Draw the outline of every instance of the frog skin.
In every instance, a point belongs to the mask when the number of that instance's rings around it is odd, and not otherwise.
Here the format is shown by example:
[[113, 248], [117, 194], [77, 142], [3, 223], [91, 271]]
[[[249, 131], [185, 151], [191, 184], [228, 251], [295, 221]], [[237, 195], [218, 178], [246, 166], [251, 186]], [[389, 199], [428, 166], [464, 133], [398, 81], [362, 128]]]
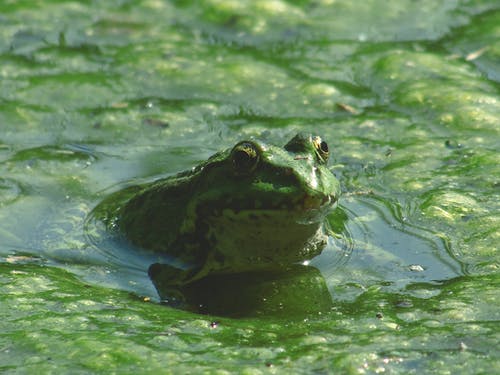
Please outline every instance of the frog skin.
[[167, 256], [176, 260], [175, 264], [153, 264], [149, 269], [150, 276], [156, 276], [160, 271], [163, 286], [182, 286], [209, 275], [282, 270], [288, 265], [302, 263], [319, 254], [326, 245], [326, 238], [324, 224], [326, 215], [336, 206], [340, 193], [339, 183], [327, 166], [329, 154], [328, 145], [317, 136], [298, 134], [282, 148], [254, 140], [248, 140], [237, 143], [233, 148], [217, 153], [201, 164], [191, 170], [141, 186], [135, 186], [114, 194], [102, 204], [107, 211], [104, 221], [109, 229], [115, 231], [135, 247]]

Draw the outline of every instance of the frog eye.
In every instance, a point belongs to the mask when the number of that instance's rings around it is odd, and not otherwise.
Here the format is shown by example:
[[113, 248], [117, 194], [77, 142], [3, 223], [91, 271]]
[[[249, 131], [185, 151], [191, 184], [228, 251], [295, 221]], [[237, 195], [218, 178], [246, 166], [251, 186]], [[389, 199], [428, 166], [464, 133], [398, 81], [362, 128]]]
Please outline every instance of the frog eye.
[[244, 141], [236, 145], [231, 152], [231, 157], [233, 166], [236, 173], [241, 174], [245, 174], [249, 173], [253, 171], [257, 165], [259, 161], [259, 151], [256, 146], [252, 143]]
[[329, 155], [329, 148], [327, 142], [323, 141], [320, 137], [314, 137], [313, 139], [313, 143], [317, 154], [320, 160], [321, 161], [325, 163], [328, 161]]

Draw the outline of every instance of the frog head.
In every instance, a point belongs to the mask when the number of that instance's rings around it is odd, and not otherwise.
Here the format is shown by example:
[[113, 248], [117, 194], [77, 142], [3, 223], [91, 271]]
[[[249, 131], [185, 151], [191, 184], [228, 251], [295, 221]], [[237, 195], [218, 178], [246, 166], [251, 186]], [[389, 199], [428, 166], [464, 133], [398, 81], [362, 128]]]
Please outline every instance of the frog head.
[[325, 244], [326, 238], [322, 230], [325, 217], [337, 203], [340, 192], [339, 183], [327, 166], [329, 151], [327, 143], [317, 136], [298, 134], [283, 147], [272, 146], [256, 140], [248, 140], [237, 143], [233, 148], [215, 155], [199, 167], [193, 188], [195, 192], [188, 208], [187, 225], [196, 224], [198, 230], [206, 239], [206, 247], [214, 250], [208, 252], [206, 264], [218, 272], [234, 272], [278, 267], [307, 260], [319, 253]]

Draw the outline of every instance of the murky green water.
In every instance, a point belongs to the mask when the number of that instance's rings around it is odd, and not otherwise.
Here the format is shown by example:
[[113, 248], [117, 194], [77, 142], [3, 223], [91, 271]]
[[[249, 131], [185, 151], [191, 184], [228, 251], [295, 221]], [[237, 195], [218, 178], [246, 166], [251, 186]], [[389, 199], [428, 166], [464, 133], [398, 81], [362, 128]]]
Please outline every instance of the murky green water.
[[[199, 1], [31, 1], [2, 1], [0, 11], [0, 373], [180, 373], [184, 372], [233, 373], [500, 373], [499, 233], [500, 221], [500, 8], [497, 1]], [[258, 136], [281, 145], [299, 130], [321, 134], [328, 140], [334, 156], [331, 166], [341, 181], [345, 192], [339, 211], [330, 218], [332, 227], [344, 233], [348, 245], [333, 247], [311, 262], [320, 270], [330, 301], [311, 311], [297, 308], [316, 300], [300, 289], [287, 298], [283, 311], [240, 318], [199, 315], [161, 306], [145, 270], [148, 261], [124, 252], [93, 247], [84, 235], [84, 217], [107, 194], [131, 182], [188, 169], [215, 152], [249, 136]]]

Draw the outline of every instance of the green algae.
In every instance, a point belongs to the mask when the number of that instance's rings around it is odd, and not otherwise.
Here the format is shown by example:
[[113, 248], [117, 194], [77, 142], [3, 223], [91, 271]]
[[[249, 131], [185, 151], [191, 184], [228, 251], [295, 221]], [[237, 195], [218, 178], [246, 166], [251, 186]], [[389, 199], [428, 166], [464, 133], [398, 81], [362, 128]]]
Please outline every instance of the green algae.
[[[495, 1], [369, 1], [365, 2], [323, 1], [133, 1], [32, 1], [3, 2], [0, 6], [0, 310], [0, 371], [7, 373], [93, 372], [324, 373], [499, 373], [498, 328], [499, 126], [499, 7]], [[299, 130], [319, 133], [329, 141], [334, 161], [331, 166], [341, 180], [345, 192], [340, 211], [330, 218], [333, 228], [343, 231], [350, 241], [347, 248], [328, 251], [312, 262], [321, 272], [332, 299], [331, 307], [292, 316], [273, 314], [238, 319], [199, 315], [162, 306], [141, 269], [144, 261], [118, 249], [100, 250], [90, 246], [84, 234], [84, 217], [106, 194], [133, 182], [190, 168], [216, 151], [248, 136], [259, 136], [270, 142], [282, 143]]]

